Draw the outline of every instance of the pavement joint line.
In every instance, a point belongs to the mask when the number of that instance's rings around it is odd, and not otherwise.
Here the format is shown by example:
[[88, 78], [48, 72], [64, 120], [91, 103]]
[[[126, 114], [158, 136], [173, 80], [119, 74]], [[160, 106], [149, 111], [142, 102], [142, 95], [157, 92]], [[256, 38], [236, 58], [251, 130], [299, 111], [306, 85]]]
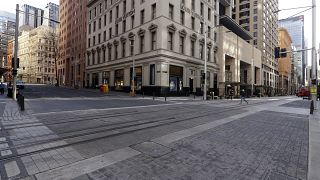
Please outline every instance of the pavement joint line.
[[[50, 179], [51, 180], [59, 179], [60, 180], [67, 180], [75, 178], [85, 174], [87, 174], [102, 168], [133, 157], [138, 155], [142, 153], [133, 149], [129, 147], [127, 147], [120, 149], [116, 150], [103, 154], [86, 159], [61, 167], [36, 174], [35, 177], [40, 180]], [[90, 166], [87, 165], [90, 164]]]
[[[320, 154], [320, 112], [318, 109], [314, 114], [309, 116], [309, 146], [308, 165], [308, 180], [320, 180]], [[318, 101], [319, 105], [320, 105], [320, 104]]]
[[163, 104], [150, 105], [142, 106], [137, 106], [123, 107], [111, 108], [95, 109], [80, 110], [66, 111], [53, 112], [43, 113], [35, 113], [31, 115], [44, 115], [57, 114], [66, 113], [83, 112], [99, 111], [103, 111], [120, 110], [127, 109], [144, 108], [152, 107], [167, 106], [172, 106], [174, 105], [185, 104], [180, 102], [179, 103]]

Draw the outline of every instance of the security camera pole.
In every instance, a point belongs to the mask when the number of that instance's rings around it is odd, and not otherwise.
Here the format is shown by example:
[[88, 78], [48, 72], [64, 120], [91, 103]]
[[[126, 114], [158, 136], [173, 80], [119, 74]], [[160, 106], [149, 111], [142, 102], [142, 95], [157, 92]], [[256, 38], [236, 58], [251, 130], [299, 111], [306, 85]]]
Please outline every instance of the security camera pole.
[[14, 55], [14, 59], [13, 76], [13, 100], [16, 100], [16, 96], [17, 90], [16, 86], [17, 76], [17, 62], [18, 56], [17, 58], [18, 54], [18, 37], [19, 31], [18, 33], [19, 21], [19, 4], [16, 4], [16, 16], [15, 33], [15, 38]]

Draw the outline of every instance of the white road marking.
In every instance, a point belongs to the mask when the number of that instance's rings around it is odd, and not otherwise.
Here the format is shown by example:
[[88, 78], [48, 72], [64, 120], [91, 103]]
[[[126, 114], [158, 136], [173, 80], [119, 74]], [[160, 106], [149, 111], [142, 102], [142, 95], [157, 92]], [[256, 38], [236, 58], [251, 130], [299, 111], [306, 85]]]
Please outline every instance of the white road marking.
[[141, 154], [141, 153], [129, 147], [125, 147], [127, 148], [120, 149], [110, 152], [97, 156], [88, 159], [82, 160], [72, 164], [55, 169], [40, 173], [35, 175], [37, 179], [46, 180], [46, 179], [51, 180], [69, 180], [80, 176], [85, 174], [90, 173], [99, 169], [116, 163], [127, 159], [135, 156]]

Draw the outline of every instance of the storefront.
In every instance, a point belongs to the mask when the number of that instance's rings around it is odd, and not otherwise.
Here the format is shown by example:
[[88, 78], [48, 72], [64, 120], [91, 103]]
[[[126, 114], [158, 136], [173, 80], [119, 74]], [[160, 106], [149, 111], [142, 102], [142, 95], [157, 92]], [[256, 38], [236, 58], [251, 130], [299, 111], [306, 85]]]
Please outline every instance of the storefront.
[[[138, 66], [140, 67], [135, 67], [135, 76], [134, 83], [135, 91], [141, 91], [142, 87], [142, 66]], [[133, 68], [130, 68], [130, 86], [132, 86], [132, 72]]]
[[115, 85], [115, 90], [123, 91], [122, 90], [124, 89], [124, 70], [122, 69], [118, 70], [115, 70], [115, 83], [114, 87]]
[[183, 91], [183, 67], [176, 66], [172, 65], [170, 65], [169, 68], [169, 93], [172, 94], [181, 94]]

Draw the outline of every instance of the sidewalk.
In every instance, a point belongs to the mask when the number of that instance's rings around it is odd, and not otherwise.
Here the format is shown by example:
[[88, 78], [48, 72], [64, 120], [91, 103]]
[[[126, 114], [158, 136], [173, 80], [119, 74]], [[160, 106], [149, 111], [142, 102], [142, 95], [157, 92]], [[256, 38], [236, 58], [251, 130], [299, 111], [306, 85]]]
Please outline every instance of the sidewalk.
[[308, 163], [309, 169], [308, 176], [308, 180], [320, 180], [320, 132], [320, 101], [316, 101], [317, 105], [317, 110], [315, 110], [313, 115], [310, 115], [309, 120], [309, 165]]

